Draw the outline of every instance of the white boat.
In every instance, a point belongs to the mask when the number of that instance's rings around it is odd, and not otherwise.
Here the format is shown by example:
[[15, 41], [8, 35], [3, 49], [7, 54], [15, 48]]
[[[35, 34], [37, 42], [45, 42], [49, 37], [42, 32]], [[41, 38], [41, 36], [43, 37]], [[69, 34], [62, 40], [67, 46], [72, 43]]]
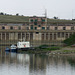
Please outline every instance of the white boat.
[[15, 52], [17, 49], [15, 45], [13, 44], [12, 43], [10, 50], [11, 48], [11, 52]]
[[26, 50], [30, 48], [30, 42], [28, 41], [21, 41], [23, 42], [18, 42], [17, 45], [17, 49]]

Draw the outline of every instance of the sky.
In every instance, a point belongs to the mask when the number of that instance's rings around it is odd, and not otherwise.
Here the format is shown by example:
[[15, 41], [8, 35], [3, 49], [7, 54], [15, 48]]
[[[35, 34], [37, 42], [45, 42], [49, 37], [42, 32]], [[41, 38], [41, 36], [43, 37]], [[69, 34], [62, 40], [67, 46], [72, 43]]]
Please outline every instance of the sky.
[[16, 15], [14, 14], [19, 13], [20, 15], [29, 16], [44, 16], [45, 10], [46, 8], [47, 12], [47, 17], [49, 18], [53, 18], [55, 16], [59, 18], [60, 19], [74, 19], [75, 17], [75, 0], [1, 0], [0, 3], [0, 12], [4, 12], [4, 13]]

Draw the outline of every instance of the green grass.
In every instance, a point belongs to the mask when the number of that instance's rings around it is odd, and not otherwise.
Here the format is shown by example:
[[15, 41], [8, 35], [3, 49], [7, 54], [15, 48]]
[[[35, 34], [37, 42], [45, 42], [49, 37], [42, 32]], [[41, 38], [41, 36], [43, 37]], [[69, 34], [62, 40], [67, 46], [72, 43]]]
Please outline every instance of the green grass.
[[29, 21], [29, 17], [21, 16], [17, 16], [5, 15], [0, 15], [0, 22], [28, 22]]
[[63, 19], [47, 19], [49, 23], [50, 22], [73, 22], [75, 21]]
[[75, 50], [64, 50], [61, 52], [70, 53], [75, 53]]
[[38, 50], [42, 50], [47, 51], [59, 50], [61, 48], [57, 46], [53, 46], [43, 45], [39, 45], [41, 46], [37, 47]]
[[[0, 15], [0, 22], [29, 22], [29, 17], [31, 16], [21, 16], [9, 15]], [[75, 23], [75, 21], [69, 20], [64, 19], [66, 20], [63, 19], [48, 19], [50, 18], [46, 19], [49, 20], [47, 21], [55, 24], [58, 23]]]

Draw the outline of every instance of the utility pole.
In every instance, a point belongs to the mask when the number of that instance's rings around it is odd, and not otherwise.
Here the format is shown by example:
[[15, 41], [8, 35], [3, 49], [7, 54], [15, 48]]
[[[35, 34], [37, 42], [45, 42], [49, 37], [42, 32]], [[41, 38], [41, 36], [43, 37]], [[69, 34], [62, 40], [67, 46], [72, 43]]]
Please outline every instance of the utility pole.
[[46, 20], [46, 30], [47, 28], [47, 9], [45, 9], [45, 15], [44, 13]]
[[45, 8], [45, 16], [47, 19], [47, 10]]

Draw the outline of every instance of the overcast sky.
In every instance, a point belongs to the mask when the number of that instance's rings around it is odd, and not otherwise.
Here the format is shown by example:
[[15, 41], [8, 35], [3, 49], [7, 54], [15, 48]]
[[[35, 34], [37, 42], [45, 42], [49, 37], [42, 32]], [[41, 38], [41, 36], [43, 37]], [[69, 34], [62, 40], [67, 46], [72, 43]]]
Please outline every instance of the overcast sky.
[[75, 0], [0, 0], [0, 12], [8, 13], [9, 14], [13, 14], [13, 15], [17, 13], [21, 14], [19, 15], [31, 16], [36, 15], [37, 16], [41, 16], [45, 13], [45, 9], [47, 9], [47, 17], [52, 18], [55, 16], [56, 16], [62, 19], [70, 19], [75, 18], [75, 13], [74, 15], [75, 11]]

